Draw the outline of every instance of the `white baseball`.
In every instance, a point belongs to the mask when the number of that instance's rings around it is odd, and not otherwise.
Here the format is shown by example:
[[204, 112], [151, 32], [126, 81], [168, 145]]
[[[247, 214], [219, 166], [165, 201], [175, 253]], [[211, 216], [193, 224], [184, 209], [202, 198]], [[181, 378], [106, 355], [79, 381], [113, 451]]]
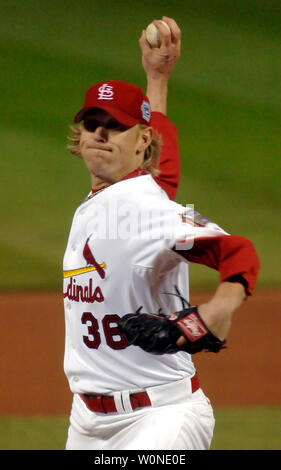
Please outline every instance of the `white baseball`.
[[[148, 25], [146, 29], [146, 37], [151, 47], [158, 47], [158, 49], [161, 45], [161, 36], [157, 27], [152, 23]], [[165, 25], [170, 32], [170, 29], [168, 25], [165, 21], [161, 20], [160, 20], [163, 25]]]

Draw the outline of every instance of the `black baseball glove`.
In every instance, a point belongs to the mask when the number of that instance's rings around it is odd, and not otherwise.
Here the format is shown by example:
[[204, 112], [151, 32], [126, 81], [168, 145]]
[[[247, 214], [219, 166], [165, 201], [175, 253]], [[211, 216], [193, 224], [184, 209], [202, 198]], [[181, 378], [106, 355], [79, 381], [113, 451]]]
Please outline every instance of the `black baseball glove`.
[[[121, 318], [118, 324], [119, 330], [126, 338], [131, 345], [138, 346], [147, 352], [154, 354], [171, 354], [180, 351], [185, 351], [191, 354], [194, 354], [204, 350], [217, 353], [224, 347], [225, 342], [217, 338], [208, 328], [203, 321], [198, 312], [197, 306], [193, 306], [167, 316], [161, 315], [142, 313], [127, 314]], [[177, 346], [176, 342], [180, 336], [184, 336], [187, 342], [181, 347]]]

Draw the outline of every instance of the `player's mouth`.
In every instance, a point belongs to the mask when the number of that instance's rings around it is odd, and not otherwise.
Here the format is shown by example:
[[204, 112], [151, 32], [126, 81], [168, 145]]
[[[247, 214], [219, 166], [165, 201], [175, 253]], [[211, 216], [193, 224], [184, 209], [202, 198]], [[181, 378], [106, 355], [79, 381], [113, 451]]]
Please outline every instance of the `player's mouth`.
[[112, 152], [112, 149], [108, 147], [99, 146], [97, 145], [90, 144], [86, 147], [93, 150], [102, 151]]

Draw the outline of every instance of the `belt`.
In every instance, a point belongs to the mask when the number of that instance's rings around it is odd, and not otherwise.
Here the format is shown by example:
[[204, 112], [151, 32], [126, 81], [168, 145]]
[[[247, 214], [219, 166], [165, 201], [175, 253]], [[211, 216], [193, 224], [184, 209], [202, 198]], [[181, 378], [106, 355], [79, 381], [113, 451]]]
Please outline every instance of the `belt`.
[[[92, 396], [87, 394], [80, 394], [81, 399], [83, 400], [89, 410], [100, 413], [110, 413], [117, 412], [115, 401], [113, 396], [99, 395]], [[131, 394], [129, 397], [132, 409], [134, 410], [138, 408], [151, 406], [151, 402], [148, 394], [145, 390], [144, 392], [136, 393]], [[197, 374], [190, 379], [191, 383], [191, 388], [192, 394], [200, 388], [199, 381]]]

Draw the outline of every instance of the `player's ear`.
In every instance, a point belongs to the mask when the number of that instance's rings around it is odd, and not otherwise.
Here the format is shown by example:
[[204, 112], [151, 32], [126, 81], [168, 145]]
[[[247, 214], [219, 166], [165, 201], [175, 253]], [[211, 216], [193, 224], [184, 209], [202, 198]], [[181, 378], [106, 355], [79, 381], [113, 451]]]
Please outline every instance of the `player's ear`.
[[137, 149], [137, 153], [139, 153], [143, 152], [148, 148], [151, 143], [153, 136], [153, 131], [152, 127], [144, 126], [140, 126], [138, 140]]

